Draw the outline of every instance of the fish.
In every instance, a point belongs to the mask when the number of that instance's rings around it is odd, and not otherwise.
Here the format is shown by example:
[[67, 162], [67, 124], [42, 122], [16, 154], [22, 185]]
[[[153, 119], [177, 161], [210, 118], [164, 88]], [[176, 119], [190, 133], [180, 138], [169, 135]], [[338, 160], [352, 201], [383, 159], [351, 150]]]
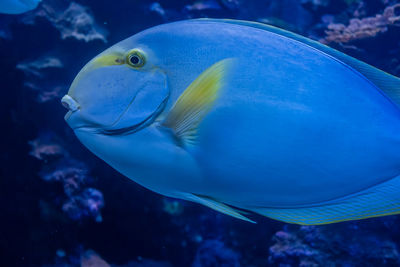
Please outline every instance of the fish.
[[138, 33], [110, 47], [87, 63], [74, 79], [67, 94], [60, 101], [68, 109], [65, 120], [82, 144], [98, 157], [122, 174], [145, 188], [165, 196], [194, 202], [244, 221], [255, 223], [253, 217], [260, 215], [283, 222], [302, 225], [319, 225], [396, 214], [400, 212], [400, 79], [318, 42], [285, 30], [257, 22], [215, 19], [196, 19], [175, 22], [156, 26]]
[[35, 9], [41, 1], [42, 0], [1, 0], [0, 3], [0, 13], [7, 14], [21, 14], [31, 10]]

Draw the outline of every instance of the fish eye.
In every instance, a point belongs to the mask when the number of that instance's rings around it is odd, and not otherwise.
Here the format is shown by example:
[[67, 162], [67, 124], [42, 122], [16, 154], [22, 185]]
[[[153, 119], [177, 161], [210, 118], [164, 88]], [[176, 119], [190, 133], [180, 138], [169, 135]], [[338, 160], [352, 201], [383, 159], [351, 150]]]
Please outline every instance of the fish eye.
[[139, 68], [143, 66], [145, 63], [145, 58], [144, 53], [138, 50], [133, 50], [129, 52], [127, 56], [127, 63], [131, 66], [135, 68]]

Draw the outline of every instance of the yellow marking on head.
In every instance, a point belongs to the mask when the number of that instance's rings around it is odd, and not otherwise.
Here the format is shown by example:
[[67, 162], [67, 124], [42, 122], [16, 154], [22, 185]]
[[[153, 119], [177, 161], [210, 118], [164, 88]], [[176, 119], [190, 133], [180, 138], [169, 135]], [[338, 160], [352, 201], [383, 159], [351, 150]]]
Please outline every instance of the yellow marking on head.
[[84, 76], [91, 71], [101, 67], [117, 65], [121, 65], [125, 64], [125, 57], [123, 53], [119, 52], [111, 52], [109, 53], [103, 53], [102, 55], [98, 56], [93, 59], [82, 68], [82, 69], [77, 75], [71, 85], [68, 93], [69, 95], [73, 95], [74, 94], [74, 90], [76, 86], [82, 78]]
[[125, 64], [125, 58], [123, 54], [121, 53], [112, 53], [108, 54], [105, 54], [97, 57], [92, 60], [91, 65], [92, 69], [105, 66], [120, 65]]

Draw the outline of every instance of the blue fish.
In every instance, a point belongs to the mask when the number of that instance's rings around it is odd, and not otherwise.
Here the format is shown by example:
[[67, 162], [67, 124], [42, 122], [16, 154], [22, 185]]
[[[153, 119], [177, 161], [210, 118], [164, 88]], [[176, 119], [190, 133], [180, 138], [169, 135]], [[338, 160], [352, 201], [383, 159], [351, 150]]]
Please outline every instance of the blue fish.
[[37, 6], [41, 1], [42, 0], [1, 0], [0, 3], [0, 13], [11, 14], [20, 14], [35, 9]]
[[96, 155], [124, 175], [148, 189], [167, 196], [195, 202], [240, 219], [252, 222], [248, 217], [249, 211], [285, 222], [306, 225], [324, 224], [400, 213], [400, 79], [310, 39], [268, 25], [252, 22], [231, 20], [199, 19], [161, 25], [141, 32], [111, 47], [93, 59], [79, 72], [62, 102], [69, 110], [65, 118], [81, 142]]

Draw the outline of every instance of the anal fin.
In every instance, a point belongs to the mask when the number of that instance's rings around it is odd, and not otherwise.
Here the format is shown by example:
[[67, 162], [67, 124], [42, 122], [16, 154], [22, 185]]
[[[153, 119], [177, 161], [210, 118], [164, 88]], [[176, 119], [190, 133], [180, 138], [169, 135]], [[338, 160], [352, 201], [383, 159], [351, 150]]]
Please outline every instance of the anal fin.
[[185, 199], [191, 201], [201, 204], [221, 213], [252, 223], [256, 223], [256, 222], [249, 219], [240, 213], [245, 213], [245, 212], [220, 202], [208, 197], [196, 195], [194, 194], [185, 194]]
[[357, 220], [375, 217], [390, 215], [400, 214], [400, 175], [390, 180], [360, 192], [337, 200], [331, 201], [308, 207], [290, 208], [266, 208], [258, 207], [249, 209], [256, 213], [266, 216], [270, 218], [289, 223], [304, 225], [318, 225], [342, 222], [344, 221]]

